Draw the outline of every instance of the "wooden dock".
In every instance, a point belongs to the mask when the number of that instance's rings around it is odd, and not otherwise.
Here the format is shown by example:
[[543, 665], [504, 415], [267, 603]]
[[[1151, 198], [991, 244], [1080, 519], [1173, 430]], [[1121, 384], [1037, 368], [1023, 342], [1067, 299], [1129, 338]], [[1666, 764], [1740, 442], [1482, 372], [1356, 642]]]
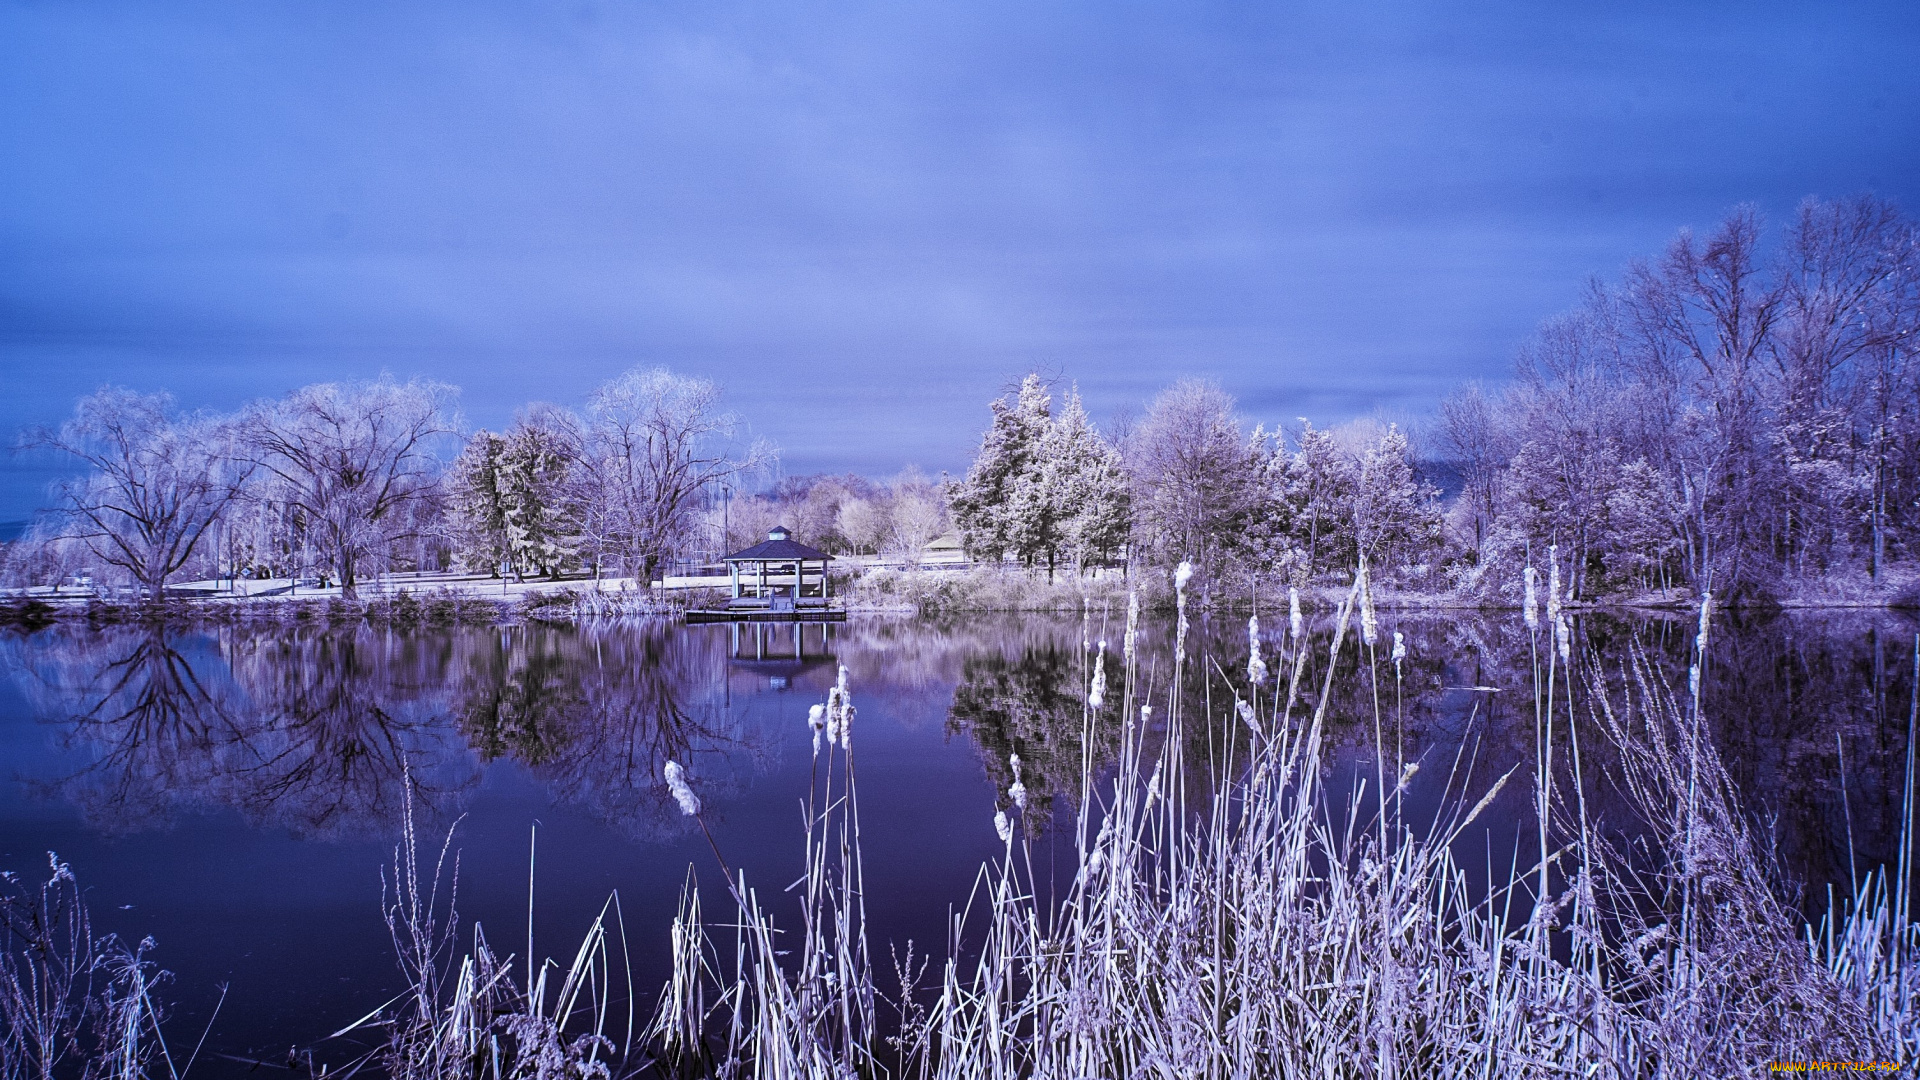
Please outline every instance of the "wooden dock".
[[847, 618], [846, 610], [836, 607], [804, 607], [775, 610], [764, 608], [740, 608], [690, 609], [685, 612], [685, 621], [690, 624], [725, 623], [791, 623], [842, 622]]

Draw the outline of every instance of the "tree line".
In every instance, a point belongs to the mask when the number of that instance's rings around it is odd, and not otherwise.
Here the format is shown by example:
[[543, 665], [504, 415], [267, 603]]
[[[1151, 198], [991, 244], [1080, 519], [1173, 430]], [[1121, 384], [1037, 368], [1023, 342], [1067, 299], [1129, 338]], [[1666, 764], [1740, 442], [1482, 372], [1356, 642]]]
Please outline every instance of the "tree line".
[[1346, 579], [1362, 568], [1410, 587], [1490, 599], [1512, 598], [1527, 567], [1561, 566], [1569, 596], [1599, 598], [1711, 590], [1733, 597], [1884, 584], [1891, 566], [1911, 560], [1920, 525], [1920, 368], [1913, 355], [1920, 304], [1920, 229], [1885, 200], [1806, 201], [1778, 236], [1769, 236], [1752, 207], [1739, 208], [1703, 237], [1685, 231], [1656, 259], [1633, 262], [1618, 283], [1593, 283], [1575, 312], [1547, 321], [1519, 353], [1513, 380], [1497, 390], [1470, 384], [1447, 398], [1419, 447], [1396, 425], [1360, 421], [1337, 429], [1246, 427], [1231, 398], [1211, 383], [1183, 380], [1154, 399], [1141, 422], [1095, 432], [1073, 393], [1056, 418], [1046, 385], [1035, 375], [997, 401], [970, 471], [952, 487], [953, 518], [974, 555], [1048, 567], [1114, 560], [1163, 567], [1190, 560], [1203, 578], [1241, 588], [1252, 574], [1300, 585]]
[[969, 554], [990, 560], [1013, 560], [1054, 573], [1065, 562], [1077, 572], [1104, 565], [1169, 567], [1182, 561], [1194, 564], [1204, 591], [1220, 580], [1240, 581], [1252, 574], [1302, 585], [1353, 569], [1363, 559], [1416, 571], [1442, 547], [1440, 490], [1423, 476], [1408, 435], [1396, 425], [1363, 421], [1324, 431], [1304, 421], [1293, 431], [1246, 429], [1231, 397], [1210, 381], [1183, 379], [1153, 398], [1140, 421], [1104, 435], [1088, 419], [1077, 392], [1069, 392], [1057, 417], [1044, 381], [1035, 373], [991, 405], [993, 418], [967, 475], [948, 486], [953, 518]]
[[464, 568], [519, 577], [583, 572], [652, 578], [671, 559], [748, 547], [779, 523], [816, 548], [914, 560], [951, 528], [972, 558], [1054, 574], [1195, 564], [1202, 594], [1246, 588], [1251, 577], [1301, 586], [1345, 580], [1359, 570], [1413, 589], [1507, 599], [1527, 566], [1561, 568], [1569, 596], [1593, 598], [1701, 591], [1743, 595], [1882, 582], [1912, 556], [1920, 514], [1920, 369], [1911, 356], [1920, 304], [1920, 228], [1888, 202], [1809, 200], [1776, 236], [1750, 207], [1738, 209], [1703, 237], [1683, 232], [1658, 258], [1633, 262], [1616, 283], [1593, 282], [1576, 311], [1547, 322], [1521, 350], [1512, 380], [1497, 389], [1470, 384], [1449, 397], [1419, 436], [1395, 424], [1248, 426], [1218, 385], [1183, 379], [1156, 396], [1138, 419], [1096, 426], [1078, 395], [1031, 374], [990, 404], [990, 420], [965, 476], [930, 480], [912, 469], [885, 483], [854, 475], [773, 478], [773, 448], [747, 439], [712, 381], [638, 368], [599, 387], [580, 409], [532, 405], [508, 429], [459, 439], [454, 388], [425, 380], [313, 385], [229, 416], [181, 415], [167, 397], [107, 388], [83, 400], [66, 424], [29, 433], [26, 444], [72, 455], [87, 471], [6, 555], [14, 582], [58, 582], [83, 566], [124, 578], [156, 598], [178, 576], [320, 574], [351, 591], [366, 575], [393, 568]]
[[184, 572], [200, 577], [316, 577], [351, 593], [370, 575], [394, 569], [442, 569], [453, 566], [520, 577], [573, 570], [649, 576], [701, 531], [714, 487], [752, 476], [772, 464], [773, 451], [764, 441], [742, 442], [738, 417], [721, 409], [717, 385], [656, 367], [629, 371], [596, 390], [580, 412], [545, 404], [529, 408], [504, 432], [479, 431], [443, 466], [460, 426], [453, 386], [425, 380], [314, 384], [225, 416], [180, 413], [169, 396], [108, 387], [82, 399], [67, 422], [27, 433], [23, 445], [66, 454], [84, 466], [84, 474], [59, 486], [55, 512], [41, 516], [8, 552], [8, 577], [21, 584], [57, 584], [79, 570], [130, 583], [154, 600]]

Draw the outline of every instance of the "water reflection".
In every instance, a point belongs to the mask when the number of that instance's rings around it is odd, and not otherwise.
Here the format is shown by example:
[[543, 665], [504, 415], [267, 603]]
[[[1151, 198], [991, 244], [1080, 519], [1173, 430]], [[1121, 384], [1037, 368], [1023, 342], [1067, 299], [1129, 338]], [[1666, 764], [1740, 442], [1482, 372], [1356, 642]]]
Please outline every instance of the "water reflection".
[[413, 763], [420, 794], [431, 804], [446, 803], [474, 780], [473, 762], [439, 720], [430, 643], [397, 642], [369, 629], [330, 631], [295, 630], [270, 636], [177, 634], [155, 627], [89, 629], [60, 626], [11, 642], [9, 664], [41, 718], [58, 722], [61, 745], [81, 758], [80, 766], [57, 776], [33, 778], [42, 789], [76, 803], [94, 826], [109, 832], [130, 832], [171, 822], [184, 811], [215, 806], [232, 807], [253, 822], [320, 837], [363, 829], [367, 822], [394, 820], [404, 771]]
[[[1118, 659], [1112, 658], [1113, 703], [1090, 719], [1083, 710], [1091, 644], [1119, 630], [1095, 620], [1002, 616], [949, 621], [861, 621], [833, 627], [679, 627], [662, 624], [394, 630], [365, 627], [173, 629], [58, 625], [0, 640], [0, 658], [68, 757], [27, 777], [42, 795], [78, 805], [94, 828], [118, 834], [162, 826], [189, 812], [228, 807], [252, 823], [315, 838], [390, 833], [409, 774], [427, 808], [444, 819], [467, 803], [490, 761], [518, 762], [559, 802], [580, 807], [632, 838], [660, 838], [685, 831], [657, 781], [666, 759], [689, 763], [718, 809], [782, 763], [783, 747], [842, 662], [852, 670], [858, 701], [882, 707], [900, 725], [938, 725], [976, 748], [982, 776], [1004, 798], [1012, 753], [1020, 756], [1037, 823], [1077, 797], [1083, 769], [1110, 766], [1121, 736]], [[1914, 622], [1895, 613], [1750, 617], [1735, 612], [1716, 629], [1706, 677], [1706, 713], [1733, 774], [1756, 811], [1769, 816], [1784, 866], [1815, 886], [1895, 855], [1913, 674]], [[1371, 773], [1376, 712], [1389, 759], [1420, 760], [1439, 776], [1462, 753], [1484, 778], [1533, 760], [1535, 657], [1544, 649], [1512, 615], [1388, 618], [1383, 633], [1404, 632], [1411, 652], [1400, 666], [1351, 647], [1335, 660], [1330, 717], [1335, 766]], [[1630, 651], [1641, 648], [1672, 684], [1684, 686], [1694, 626], [1684, 617], [1587, 615], [1578, 618], [1574, 715], [1586, 716], [1589, 678], [1620, 679]], [[1195, 623], [1195, 677], [1184, 687], [1190, 760], [1200, 769], [1226, 751], [1228, 728], [1196, 718], [1230, 716], [1233, 697], [1247, 694], [1245, 623], [1225, 618]], [[1281, 624], [1262, 643], [1270, 665], [1283, 679], [1303, 647], [1302, 684], [1313, 695], [1326, 679], [1327, 617], [1297, 647]], [[1142, 630], [1141, 694], [1164, 702], [1171, 628], [1154, 622]], [[1606, 749], [1586, 726], [1590, 797], [1603, 809], [1612, 802]]]

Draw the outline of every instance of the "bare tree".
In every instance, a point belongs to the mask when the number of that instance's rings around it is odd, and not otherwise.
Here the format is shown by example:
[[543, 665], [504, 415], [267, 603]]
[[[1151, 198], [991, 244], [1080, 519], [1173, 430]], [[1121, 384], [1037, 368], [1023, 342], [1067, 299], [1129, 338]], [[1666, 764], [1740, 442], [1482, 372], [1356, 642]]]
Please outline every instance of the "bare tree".
[[1460, 472], [1462, 483], [1461, 499], [1469, 521], [1472, 549], [1477, 560], [1480, 556], [1495, 513], [1498, 478], [1505, 456], [1496, 424], [1494, 406], [1479, 383], [1473, 381], [1441, 402], [1437, 439], [1440, 448]]
[[892, 482], [890, 548], [902, 561], [917, 567], [925, 557], [927, 546], [950, 528], [940, 490], [915, 469], [910, 467]]
[[231, 429], [211, 419], [176, 417], [168, 394], [143, 395], [123, 388], [106, 387], [79, 401], [74, 416], [56, 431], [43, 429], [29, 433], [26, 444], [72, 455], [88, 467], [88, 475], [62, 485], [59, 502], [70, 523], [65, 534], [84, 540], [97, 559], [126, 573], [155, 602], [163, 597], [167, 578], [186, 565], [203, 538], [247, 478], [251, 467], [233, 457]]
[[243, 421], [246, 452], [273, 479], [266, 496], [286, 506], [297, 518], [321, 556], [338, 575], [344, 593], [352, 595], [362, 576], [383, 559], [391, 542], [418, 529], [413, 511], [431, 494], [435, 480], [434, 440], [453, 431], [453, 386], [416, 379], [403, 384], [384, 378], [361, 384], [317, 384], [294, 391], [279, 402], [255, 406]]
[[741, 423], [734, 414], [720, 410], [721, 389], [710, 380], [674, 374], [665, 368], [635, 368], [599, 388], [591, 398], [585, 426], [585, 451], [578, 475], [593, 517], [585, 526], [595, 547], [613, 556], [645, 581], [685, 543], [698, 520], [706, 493], [771, 465], [776, 453], [763, 439], [740, 449], [734, 441]]
[[1234, 411], [1234, 400], [1212, 382], [1186, 379], [1157, 395], [1129, 442], [1125, 458], [1137, 484], [1132, 503], [1139, 510], [1145, 539], [1164, 563], [1190, 559], [1209, 577], [1222, 553], [1236, 547], [1265, 498], [1262, 448], [1247, 438]]

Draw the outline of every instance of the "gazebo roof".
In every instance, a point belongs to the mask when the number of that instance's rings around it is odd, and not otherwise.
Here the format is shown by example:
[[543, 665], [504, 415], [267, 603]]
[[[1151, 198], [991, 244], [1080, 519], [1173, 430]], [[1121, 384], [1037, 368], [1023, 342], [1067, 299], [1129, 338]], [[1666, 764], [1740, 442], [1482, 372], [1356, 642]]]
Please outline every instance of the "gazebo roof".
[[772, 561], [825, 561], [835, 559], [831, 555], [790, 539], [790, 531], [783, 526], [778, 526], [770, 531], [768, 540], [725, 557], [723, 562]]

